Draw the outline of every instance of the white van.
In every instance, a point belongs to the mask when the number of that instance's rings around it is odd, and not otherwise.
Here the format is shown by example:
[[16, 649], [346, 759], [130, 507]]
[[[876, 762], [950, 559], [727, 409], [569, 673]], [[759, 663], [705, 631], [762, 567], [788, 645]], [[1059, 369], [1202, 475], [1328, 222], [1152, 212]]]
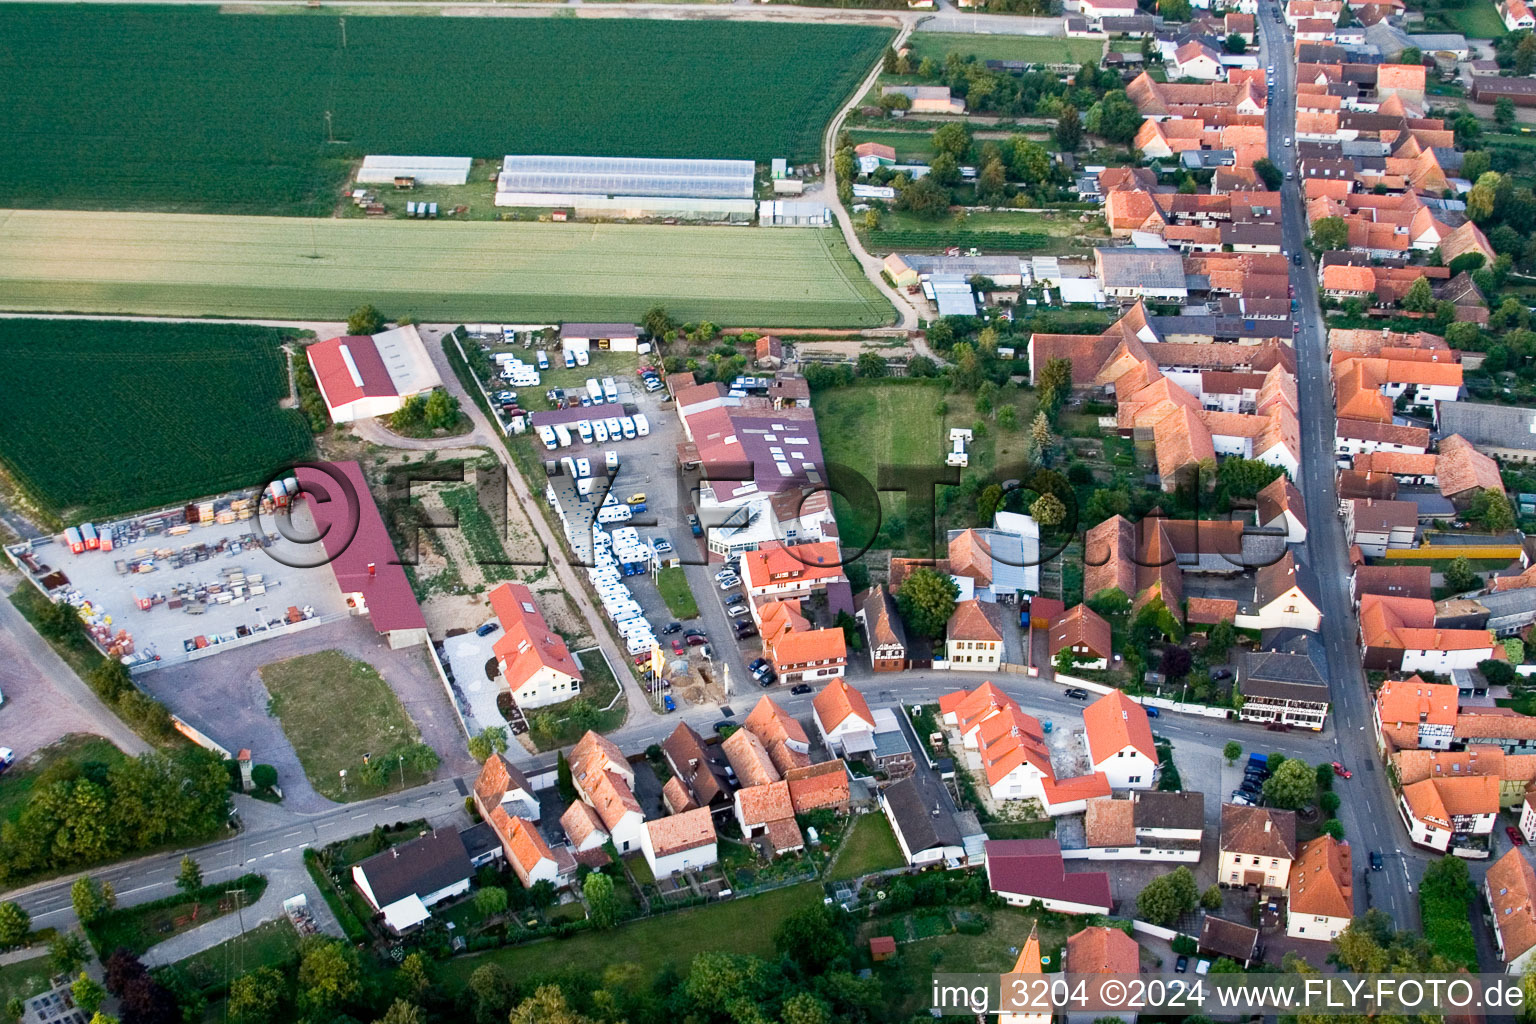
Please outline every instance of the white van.
[[634, 415], [633, 420], [638, 436], [644, 437], [649, 435], [650, 429], [648, 421], [646, 417], [643, 413], [638, 413]]
[[558, 424], [554, 426], [555, 435], [558, 441], [559, 447], [568, 447], [571, 443], [571, 437], [568, 428], [562, 424]]
[[601, 383], [602, 391], [607, 402], [614, 403], [618, 401], [618, 393], [615, 379], [612, 377], [607, 377], [602, 379]]
[[548, 450], [553, 450], [558, 446], [557, 436], [554, 430], [548, 425], [539, 425], [536, 429], [538, 436]]
[[595, 439], [597, 443], [607, 443], [610, 436], [605, 421], [601, 419], [592, 421], [592, 423]]
[[589, 365], [589, 354], [587, 350], [581, 349], [577, 349], [575, 354], [576, 360], [576, 364], [583, 367]]
[[622, 426], [618, 417], [608, 417], [604, 422], [610, 438], [615, 439], [619, 439], [623, 437], [623, 431]]
[[549, 369], [549, 362], [547, 354], [545, 350], [536, 350], [536, 361], [538, 369], [542, 371]]
[[621, 428], [626, 439], [633, 439], [637, 437], [635, 421], [629, 416], [625, 416], [620, 419]]
[[574, 459], [575, 465], [575, 476], [582, 478], [590, 477], [592, 474], [591, 459], [585, 457]]
[[591, 422], [587, 420], [581, 420], [576, 423], [576, 428], [581, 439], [584, 444], [591, 444], [594, 440], [594, 433]]
[[609, 450], [604, 453], [605, 465], [607, 473], [611, 475], [619, 469], [619, 458], [617, 452]]
[[594, 405], [603, 403], [604, 402], [602, 385], [595, 379], [588, 379], [585, 385], [587, 394], [589, 398]]

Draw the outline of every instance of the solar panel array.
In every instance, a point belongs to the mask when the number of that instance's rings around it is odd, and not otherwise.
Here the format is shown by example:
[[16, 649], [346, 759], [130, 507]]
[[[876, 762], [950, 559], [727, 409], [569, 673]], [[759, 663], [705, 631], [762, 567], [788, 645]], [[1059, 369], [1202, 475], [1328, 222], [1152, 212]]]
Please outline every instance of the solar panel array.
[[750, 199], [753, 195], [755, 166], [750, 160], [664, 159], [576, 156], [506, 156], [498, 182], [498, 192]]

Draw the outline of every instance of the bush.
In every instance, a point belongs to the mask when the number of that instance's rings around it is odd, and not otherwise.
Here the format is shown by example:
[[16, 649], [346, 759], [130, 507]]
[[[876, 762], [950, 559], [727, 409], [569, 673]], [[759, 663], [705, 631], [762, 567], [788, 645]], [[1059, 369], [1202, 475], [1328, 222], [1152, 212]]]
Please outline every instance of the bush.
[[1197, 941], [1191, 936], [1180, 934], [1175, 936], [1170, 945], [1173, 952], [1180, 955], [1193, 955], [1197, 952], [1198, 946]]

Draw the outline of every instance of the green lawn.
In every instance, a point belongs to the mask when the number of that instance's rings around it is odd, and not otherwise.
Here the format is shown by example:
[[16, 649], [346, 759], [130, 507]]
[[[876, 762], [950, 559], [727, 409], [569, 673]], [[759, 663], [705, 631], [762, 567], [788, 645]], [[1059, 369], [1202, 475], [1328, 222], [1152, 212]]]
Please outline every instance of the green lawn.
[[46, 991], [49, 987], [50, 974], [46, 955], [44, 955], [14, 963], [0, 966], [0, 1009], [12, 999], [26, 999]]
[[528, 715], [530, 738], [540, 750], [549, 750], [573, 744], [587, 731], [607, 732], [622, 726], [627, 713], [626, 701], [620, 700], [606, 711], [602, 710], [615, 700], [620, 686], [599, 649], [590, 649], [579, 654], [583, 677], [580, 697], [532, 710]]
[[1038, 254], [1062, 254], [1085, 251], [1109, 238], [1102, 218], [1097, 217], [1085, 223], [1078, 220], [1083, 211], [1065, 210], [1045, 214], [1007, 210], [989, 210], [970, 213], [954, 213], [937, 220], [924, 219], [903, 211], [889, 211], [882, 215], [881, 226], [876, 232], [859, 229], [860, 237], [872, 252], [882, 255], [893, 251], [934, 250], [951, 245], [979, 248], [984, 251], [1028, 252]]
[[894, 318], [890, 306], [860, 271], [837, 230], [702, 226], [569, 223], [432, 222], [14, 210], [0, 220], [0, 307], [20, 311], [161, 315], [341, 319], [360, 304], [375, 303], [391, 316], [411, 315], [418, 320], [541, 322], [580, 320], [635, 321], [658, 302], [678, 319], [768, 327], [880, 325]]
[[896, 151], [896, 160], [900, 163], [925, 163], [933, 157], [932, 137], [929, 131], [903, 131], [862, 128], [849, 128], [848, 133], [851, 143], [855, 146], [869, 141], [890, 146]]
[[754, 896], [640, 920], [606, 932], [584, 932], [564, 941], [538, 942], [449, 961], [441, 970], [450, 989], [461, 988], [475, 969], [486, 962], [498, 963], [518, 979], [532, 979], [572, 964], [600, 972], [605, 963], [630, 962], [651, 973], [669, 964], [683, 970], [696, 953], [714, 951], [773, 956], [772, 932], [788, 916], [820, 901], [822, 887], [811, 882]]
[[691, 619], [699, 616], [699, 610], [682, 567], [675, 566], [661, 569], [658, 576], [658, 587], [666, 603], [670, 613], [677, 619]]
[[1469, 5], [1462, 7], [1444, 7], [1438, 13], [1442, 16], [1459, 32], [1470, 39], [1496, 39], [1507, 34], [1507, 30], [1493, 3], [1489, 0], [1473, 0]]
[[[88, 926], [86, 932], [98, 954], [104, 958], [117, 948], [128, 948], [136, 954], [141, 954], [160, 942], [236, 911], [240, 905], [249, 906], [259, 900], [267, 885], [264, 875], [248, 875], [237, 881], [207, 886], [188, 897], [173, 897], [111, 911]], [[226, 890], [242, 890], [238, 894]]]
[[96, 736], [85, 734], [70, 734], [31, 755], [11, 768], [0, 780], [0, 822], [12, 821], [18, 817], [39, 777], [54, 766], [66, 761], [78, 763], [96, 762], [110, 766], [126, 759], [125, 755], [109, 741]]
[[[400, 785], [393, 752], [421, 740], [418, 731], [388, 684], [371, 665], [352, 659], [338, 651], [324, 651], [261, 667], [261, 679], [271, 696], [269, 712], [279, 719], [315, 791], [335, 801], [365, 800]], [[387, 763], [382, 782], [368, 783], [362, 769], [364, 752]], [[407, 769], [406, 786], [428, 780]], [[338, 772], [347, 770], [345, 793]]]
[[[287, 335], [277, 329], [252, 325], [8, 319], [0, 322], [0, 370], [12, 386], [0, 424], [0, 461], [46, 510], [69, 522], [140, 510], [266, 482], [275, 471], [312, 451], [312, 436], [301, 413], [278, 407], [289, 392], [287, 364], [280, 347]], [[0, 215], [0, 265], [15, 254], [5, 240], [12, 221]], [[90, 303], [83, 294], [57, 308], [69, 311]], [[115, 438], [111, 444], [81, 443], [82, 438]]]
[[[878, 466], [942, 466], [950, 445], [947, 439], [950, 427], [972, 428], [983, 420], [987, 434], [972, 439], [969, 467], [958, 472], [990, 479], [995, 468], [1009, 469], [999, 479], [1018, 475], [1037, 405], [1033, 393], [1009, 391], [1018, 426], [1010, 431], [1000, 429], [994, 419], [977, 416], [973, 394], [945, 392], [940, 382], [914, 379], [887, 379], [813, 392], [812, 400], [827, 462], [847, 466], [878, 487]], [[925, 554], [932, 540], [921, 536], [928, 524], [907, 522], [904, 496], [894, 491], [880, 495], [885, 517], [900, 515], [901, 536], [892, 537], [889, 520], [882, 527], [888, 536], [881, 538], [909, 548], [914, 555]], [[854, 508], [838, 496], [834, 504], [845, 546], [863, 545], [874, 533], [877, 517], [873, 508]], [[936, 534], [941, 536], [945, 518], [941, 515]], [[891, 469], [898, 481], [902, 478], [899, 470]], [[881, 424], [880, 430], [870, 430], [870, 424]]]
[[1049, 63], [1068, 62], [1078, 64], [1098, 61], [1104, 52], [1102, 40], [1018, 35], [946, 33], [918, 31], [908, 39], [916, 61], [928, 56], [940, 63], [951, 52], [975, 56], [979, 61], [998, 60]]
[[987, 836], [992, 839], [1036, 839], [1053, 837], [1055, 830], [1055, 823], [1051, 820], [1043, 821], [1017, 822], [993, 822], [983, 826]]
[[888, 821], [882, 813], [868, 813], [857, 818], [849, 834], [843, 841], [829, 877], [837, 879], [850, 879], [874, 872], [903, 867], [905, 861]]
[[240, 936], [178, 962], [175, 966], [199, 989], [226, 987], [233, 978], [263, 966], [276, 966], [296, 958], [299, 942], [299, 935], [285, 918], [256, 926]]

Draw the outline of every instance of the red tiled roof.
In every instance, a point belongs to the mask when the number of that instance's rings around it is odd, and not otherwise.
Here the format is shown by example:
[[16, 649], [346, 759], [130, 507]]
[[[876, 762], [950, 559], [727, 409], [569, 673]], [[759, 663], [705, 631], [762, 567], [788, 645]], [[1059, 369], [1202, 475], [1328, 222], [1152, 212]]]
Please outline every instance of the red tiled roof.
[[489, 594], [491, 608], [504, 630], [493, 646], [493, 651], [501, 665], [505, 677], [514, 694], [543, 668], [580, 680], [582, 675], [563, 638], [549, 627], [538, 608], [532, 592], [521, 583], [503, 583]]
[[1147, 714], [1144, 708], [1116, 688], [1084, 709], [1084, 722], [1087, 739], [1094, 756], [1101, 759], [1129, 747], [1133, 748], [1155, 763], [1158, 759]]

